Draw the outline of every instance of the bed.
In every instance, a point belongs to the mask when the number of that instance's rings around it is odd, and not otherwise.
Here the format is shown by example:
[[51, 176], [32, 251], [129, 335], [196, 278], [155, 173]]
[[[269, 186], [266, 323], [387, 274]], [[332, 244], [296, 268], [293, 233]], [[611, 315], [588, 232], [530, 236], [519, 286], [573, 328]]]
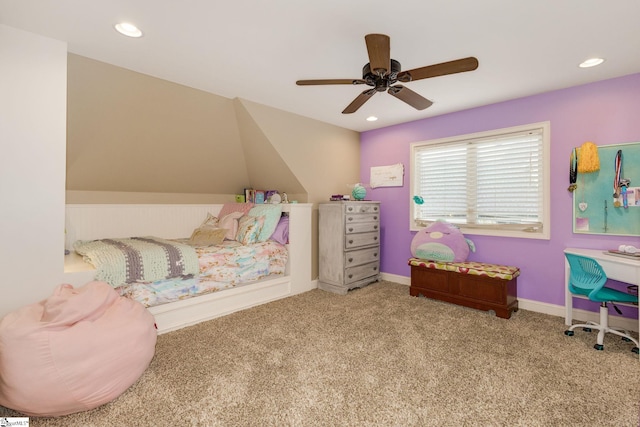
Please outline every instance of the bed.
[[[211, 254], [211, 245], [192, 244], [198, 256], [199, 274], [193, 274], [193, 261], [189, 258], [180, 262], [190, 268], [170, 278], [158, 280], [136, 280], [131, 283], [122, 283], [121, 277], [101, 276], [99, 269], [87, 262], [74, 249], [79, 241], [107, 240], [108, 245], [118, 246], [120, 239], [136, 236], [140, 245], [188, 244], [189, 236], [193, 236], [205, 218], [217, 215], [228, 207], [224, 204], [214, 205], [66, 205], [66, 248], [70, 253], [65, 256], [65, 282], [78, 287], [94, 279], [106, 277], [115, 281], [111, 283], [121, 294], [142, 302], [155, 317], [159, 333], [167, 332], [247, 308], [310, 290], [317, 286], [311, 277], [311, 204], [282, 204], [282, 213], [288, 217], [288, 243], [282, 244], [270, 239], [255, 246], [227, 239]], [[232, 272], [222, 266], [230, 263], [240, 267]], [[154, 290], [159, 288], [169, 292], [159, 295]]]

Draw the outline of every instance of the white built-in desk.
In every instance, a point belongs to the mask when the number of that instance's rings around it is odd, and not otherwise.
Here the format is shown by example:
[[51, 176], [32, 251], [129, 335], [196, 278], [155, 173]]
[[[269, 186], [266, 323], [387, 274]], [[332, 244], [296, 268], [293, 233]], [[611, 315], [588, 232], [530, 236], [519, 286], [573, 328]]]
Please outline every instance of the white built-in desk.
[[[640, 260], [615, 255], [607, 254], [606, 250], [567, 248], [563, 252], [589, 257], [597, 260], [603, 268], [608, 278], [622, 282], [631, 284], [640, 285]], [[565, 324], [569, 326], [572, 324], [573, 310], [573, 297], [577, 297], [569, 291], [568, 285], [570, 270], [568, 262], [565, 257]], [[640, 315], [638, 322], [639, 322], [638, 330], [640, 331]]]

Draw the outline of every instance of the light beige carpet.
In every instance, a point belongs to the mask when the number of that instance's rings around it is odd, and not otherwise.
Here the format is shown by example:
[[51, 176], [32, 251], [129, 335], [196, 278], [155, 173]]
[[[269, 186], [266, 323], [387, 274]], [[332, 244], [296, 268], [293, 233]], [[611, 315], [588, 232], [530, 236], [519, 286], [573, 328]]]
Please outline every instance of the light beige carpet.
[[[607, 336], [604, 352], [594, 351], [595, 333], [577, 331], [575, 337], [564, 337], [564, 319], [521, 310], [506, 321], [487, 313], [427, 299], [411, 297], [407, 286], [383, 281], [342, 296], [316, 290], [160, 336], [155, 357], [143, 377], [117, 400], [91, 411], [58, 418], [30, 418], [33, 426], [438, 426], [639, 426], [640, 360], [630, 351], [631, 345]], [[0, 407], [0, 416], [18, 416], [14, 412]]]

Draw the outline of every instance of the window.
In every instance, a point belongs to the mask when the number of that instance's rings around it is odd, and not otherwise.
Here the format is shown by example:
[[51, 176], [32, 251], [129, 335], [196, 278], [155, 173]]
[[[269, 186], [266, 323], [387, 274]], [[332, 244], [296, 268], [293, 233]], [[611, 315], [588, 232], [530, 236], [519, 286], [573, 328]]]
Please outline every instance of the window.
[[[464, 233], [501, 236], [549, 239], [550, 220], [549, 197], [549, 123], [546, 122], [411, 144], [411, 230], [417, 230], [439, 219], [458, 225]], [[423, 203], [416, 202], [413, 196], [421, 196]]]

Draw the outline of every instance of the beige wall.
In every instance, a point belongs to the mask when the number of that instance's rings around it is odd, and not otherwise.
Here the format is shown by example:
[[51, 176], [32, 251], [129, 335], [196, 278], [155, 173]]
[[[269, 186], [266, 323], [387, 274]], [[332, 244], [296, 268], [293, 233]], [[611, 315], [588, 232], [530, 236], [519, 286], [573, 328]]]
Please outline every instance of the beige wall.
[[[67, 182], [67, 203], [219, 203], [233, 200], [233, 195], [248, 187], [286, 192], [291, 200], [315, 203], [327, 201], [331, 194], [349, 192], [348, 185], [359, 181], [359, 133], [241, 99], [233, 100], [69, 53], [68, 57]], [[313, 278], [317, 277], [317, 207], [314, 207], [314, 225]]]

